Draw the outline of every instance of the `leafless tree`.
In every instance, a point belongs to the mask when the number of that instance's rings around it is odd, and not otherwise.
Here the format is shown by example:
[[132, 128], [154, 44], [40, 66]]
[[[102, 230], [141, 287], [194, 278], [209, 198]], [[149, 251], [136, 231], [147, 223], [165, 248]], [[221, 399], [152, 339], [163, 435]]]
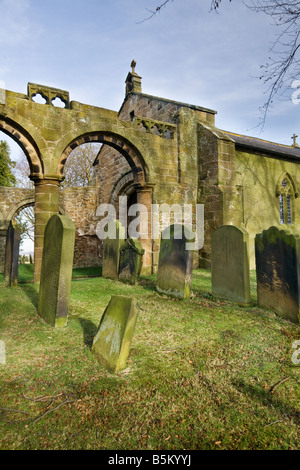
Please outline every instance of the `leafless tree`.
[[[300, 87], [300, 1], [294, 0], [242, 0], [245, 6], [251, 10], [269, 16], [277, 31], [276, 38], [270, 50], [270, 56], [267, 63], [260, 66], [261, 70], [260, 78], [267, 87], [266, 91], [267, 99], [261, 108], [262, 114], [259, 126], [264, 127], [267, 115], [271, 108], [275, 97], [285, 93], [293, 88]], [[148, 20], [159, 13], [171, 0], [166, 0], [153, 10], [147, 10], [151, 14], [142, 21]], [[218, 11], [225, 0], [211, 0], [211, 10]], [[226, 1], [231, 2], [231, 0]]]
[[300, 78], [300, 59], [299, 55], [300, 49], [300, 2], [293, 0], [244, 0], [244, 2], [249, 9], [269, 16], [276, 27], [277, 33], [276, 38], [270, 50], [270, 54], [268, 62], [261, 66], [262, 73], [259, 78], [267, 85], [267, 99], [262, 108], [262, 117], [261, 124], [263, 128], [268, 113], [276, 96], [282, 95], [292, 87], [295, 80]]
[[93, 164], [96, 158], [101, 146], [101, 144], [86, 143], [88, 144], [83, 144], [77, 147], [72, 151], [68, 157], [66, 162], [64, 171], [65, 175], [65, 179], [61, 186], [64, 188], [71, 187], [87, 187], [92, 185], [94, 180], [94, 169]]

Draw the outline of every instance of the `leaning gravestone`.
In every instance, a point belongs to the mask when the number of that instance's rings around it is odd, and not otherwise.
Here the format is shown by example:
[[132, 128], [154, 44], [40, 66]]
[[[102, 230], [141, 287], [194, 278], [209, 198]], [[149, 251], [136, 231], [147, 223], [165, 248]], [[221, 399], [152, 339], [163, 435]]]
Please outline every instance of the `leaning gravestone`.
[[179, 298], [185, 299], [190, 297], [193, 262], [193, 250], [187, 250], [186, 244], [191, 242], [193, 239], [191, 233], [187, 228], [179, 224], [174, 224], [167, 228], [162, 232], [161, 239], [157, 277], [157, 283], [156, 287], [158, 292], [173, 296]]
[[39, 294], [38, 313], [46, 322], [55, 327], [62, 327], [66, 325], [68, 318], [69, 299], [70, 295], [73, 263], [75, 235], [75, 228], [71, 219], [65, 216], [53, 215], [49, 220], [46, 226], [44, 238], [44, 244]]
[[7, 287], [12, 287], [17, 285], [18, 281], [18, 265], [19, 257], [20, 235], [20, 230], [14, 227], [11, 221], [7, 230], [6, 245], [5, 255], [4, 278], [4, 282]]
[[94, 352], [98, 359], [110, 372], [115, 373], [125, 368], [129, 354], [131, 342], [133, 337], [137, 319], [137, 311], [136, 300], [130, 297], [116, 296], [112, 296], [110, 301], [101, 319], [96, 336], [93, 341], [92, 351]]
[[213, 232], [212, 237], [211, 273], [212, 279], [212, 293], [214, 297], [242, 303], [249, 303], [251, 299], [250, 296], [250, 281], [249, 258], [249, 239], [248, 234], [244, 229], [229, 225], [225, 225], [220, 227]]
[[145, 251], [142, 247], [141, 243], [137, 239], [133, 238], [128, 238], [123, 246], [120, 251], [119, 274], [119, 279], [134, 284], [138, 281], [142, 267], [143, 261], [143, 255]]
[[300, 293], [300, 237], [273, 226], [261, 233], [256, 235], [255, 243], [258, 305], [265, 307], [270, 308], [280, 316], [295, 323], [299, 323], [300, 317], [299, 311]]
[[118, 220], [109, 222], [115, 224], [115, 230], [112, 230], [112, 234], [111, 238], [104, 239], [103, 246], [103, 252], [102, 275], [103, 277], [113, 279], [118, 279], [119, 269], [120, 255], [120, 251], [123, 246], [125, 242], [125, 229], [120, 222]]

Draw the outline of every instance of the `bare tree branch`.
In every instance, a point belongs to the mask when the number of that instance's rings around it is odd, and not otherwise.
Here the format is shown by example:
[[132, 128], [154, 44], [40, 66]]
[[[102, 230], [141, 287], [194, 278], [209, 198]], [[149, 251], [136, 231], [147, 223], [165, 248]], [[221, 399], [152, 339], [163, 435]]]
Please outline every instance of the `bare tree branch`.
[[164, 2], [155, 8], [155, 10], [146, 9], [150, 14], [150, 15], [141, 21], [136, 24], [140, 24], [144, 22], [149, 20], [159, 13], [163, 7], [165, 7], [170, 1], [174, 1], [172, 0], [165, 0]]
[[[263, 130], [267, 116], [273, 104], [274, 98], [284, 94], [292, 88], [293, 80], [300, 79], [300, 1], [294, 0], [242, 0], [245, 6], [249, 9], [258, 13], [264, 13], [270, 17], [277, 31], [277, 35], [271, 48], [269, 60], [265, 65], [261, 65], [262, 75], [259, 77], [268, 87], [266, 91], [267, 98], [264, 104], [260, 109], [262, 114], [261, 119], [258, 125]], [[166, 0], [153, 10], [148, 10], [150, 15], [141, 22], [143, 22], [151, 19], [172, 0]], [[218, 11], [223, 0], [211, 0], [211, 11]]]

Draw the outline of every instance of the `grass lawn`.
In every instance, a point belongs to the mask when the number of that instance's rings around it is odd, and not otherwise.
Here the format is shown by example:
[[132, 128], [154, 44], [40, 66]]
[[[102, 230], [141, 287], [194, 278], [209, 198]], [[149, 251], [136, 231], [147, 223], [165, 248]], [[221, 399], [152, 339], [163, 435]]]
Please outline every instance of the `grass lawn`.
[[[36, 314], [38, 286], [26, 282], [11, 290], [0, 284], [1, 299], [0, 312], [0, 339], [5, 343], [6, 365], [0, 365], [0, 449], [28, 449], [51, 450], [57, 449], [168, 450], [226, 449], [230, 450], [277, 449], [299, 449], [299, 368], [291, 362], [293, 341], [300, 339], [300, 327], [278, 317], [272, 312], [258, 308], [256, 304], [255, 276], [252, 272], [252, 306], [243, 306], [212, 298], [210, 272], [196, 269], [193, 274], [192, 296], [189, 301], [176, 300], [157, 293], [155, 289], [155, 276], [143, 277], [139, 285], [132, 286], [99, 277], [73, 280], [69, 321], [66, 328], [56, 330], [44, 323]], [[112, 294], [136, 296], [140, 309], [127, 369], [115, 375], [108, 373], [99, 363], [91, 351], [91, 345], [102, 314]]]
[[[21, 264], [18, 268], [18, 283], [24, 283], [33, 282], [34, 272], [34, 264]], [[97, 277], [101, 276], [102, 268], [100, 267], [88, 267], [84, 268], [77, 268], [73, 269], [73, 279], [82, 278], [93, 277]], [[2, 278], [0, 278], [0, 281], [2, 281]]]

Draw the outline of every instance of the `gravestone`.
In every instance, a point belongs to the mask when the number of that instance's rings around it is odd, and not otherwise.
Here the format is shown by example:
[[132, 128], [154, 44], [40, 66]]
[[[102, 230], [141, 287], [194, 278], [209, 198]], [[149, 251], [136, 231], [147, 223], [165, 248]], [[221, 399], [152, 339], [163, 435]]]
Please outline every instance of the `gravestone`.
[[300, 250], [300, 240], [299, 236], [277, 228], [273, 226], [261, 233], [256, 235], [255, 243], [258, 305], [262, 307], [270, 308], [280, 316], [295, 323], [299, 323], [300, 316], [299, 312]]
[[44, 244], [39, 294], [38, 313], [46, 322], [55, 327], [62, 327], [66, 325], [68, 318], [69, 299], [70, 295], [73, 263], [75, 235], [75, 228], [71, 219], [65, 216], [53, 215], [49, 220], [46, 226], [44, 238]]
[[248, 234], [244, 229], [229, 225], [225, 225], [220, 227], [213, 232], [211, 243], [212, 248], [211, 263], [212, 289], [213, 296], [219, 298], [242, 303], [250, 303], [250, 280], [249, 257], [249, 239]]
[[115, 230], [111, 230], [114, 232], [112, 237], [104, 239], [103, 244], [103, 254], [102, 275], [103, 277], [113, 279], [118, 279], [119, 269], [120, 255], [120, 251], [123, 246], [125, 242], [125, 229], [120, 222], [117, 220], [112, 222], [116, 223], [115, 224]]
[[162, 233], [161, 238], [157, 276], [157, 283], [156, 288], [158, 292], [173, 296], [178, 298], [185, 299], [190, 297], [193, 262], [193, 251], [186, 248], [186, 243], [190, 243], [193, 239], [190, 231], [182, 225], [178, 224], [174, 224], [166, 228]]
[[20, 229], [14, 227], [11, 221], [7, 230], [6, 243], [5, 257], [4, 276], [4, 280], [5, 286], [10, 287], [16, 286], [18, 282], [18, 262], [19, 258], [20, 236], [21, 234]]
[[110, 301], [101, 319], [96, 336], [93, 341], [92, 351], [94, 352], [98, 359], [110, 372], [115, 373], [125, 368], [129, 354], [131, 342], [133, 337], [137, 319], [137, 308], [135, 298], [120, 296], [112, 296]]
[[4, 341], [0, 340], [0, 363], [1, 365], [5, 365], [6, 363], [6, 356], [5, 345]]
[[124, 244], [120, 251], [119, 275], [119, 279], [134, 284], [138, 281], [141, 272], [143, 261], [143, 255], [145, 251], [142, 247], [141, 243], [137, 239], [133, 238], [128, 238]]

